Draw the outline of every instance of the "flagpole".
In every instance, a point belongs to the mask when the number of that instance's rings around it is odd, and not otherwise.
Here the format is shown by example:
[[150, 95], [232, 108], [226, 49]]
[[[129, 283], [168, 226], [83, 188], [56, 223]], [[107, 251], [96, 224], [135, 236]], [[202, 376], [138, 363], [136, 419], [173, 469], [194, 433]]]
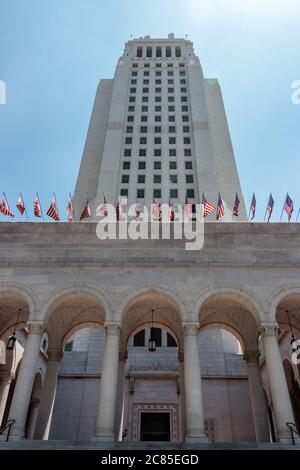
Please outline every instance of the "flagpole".
[[267, 207], [266, 209], [264, 218], [264, 222], [265, 222], [267, 213]]
[[[8, 210], [11, 212], [10, 209], [9, 205], [5, 192], [3, 192], [3, 195], [5, 199]], [[10, 217], [10, 221], [12, 222], [13, 221], [13, 217]]]
[[41, 204], [39, 196], [37, 192], [36, 193], [39, 204], [41, 212], [42, 218], [43, 222], [44, 221], [44, 217]]
[[71, 193], [69, 191], [70, 203], [71, 201], [72, 216], [73, 218], [71, 222], [75, 220], [75, 214], [73, 204]]
[[24, 211], [26, 215], [27, 219], [27, 222], [29, 220], [28, 215], [24, 201], [21, 191], [20, 194], [22, 200], [24, 204]]
[[[282, 221], [282, 217], [283, 215], [285, 202], [284, 203], [281, 214], [280, 221], [281, 222]], [[288, 193], [287, 193], [285, 201], [288, 200], [287, 199]]]

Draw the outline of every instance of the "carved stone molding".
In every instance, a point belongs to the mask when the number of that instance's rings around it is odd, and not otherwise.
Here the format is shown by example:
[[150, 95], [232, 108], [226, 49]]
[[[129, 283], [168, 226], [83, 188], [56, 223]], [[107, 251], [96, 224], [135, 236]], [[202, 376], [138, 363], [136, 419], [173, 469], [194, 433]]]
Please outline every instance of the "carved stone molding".
[[187, 323], [183, 324], [183, 330], [184, 336], [197, 336], [199, 332], [199, 327], [198, 323]]
[[59, 362], [62, 358], [63, 357], [63, 353], [61, 349], [57, 350], [56, 349], [54, 350], [50, 350], [47, 352], [48, 360], [49, 361], [55, 361]]
[[262, 324], [260, 331], [260, 332], [263, 337], [272, 336], [277, 338], [278, 336], [278, 332], [279, 328], [277, 323], [264, 323], [266, 324]]
[[118, 323], [105, 323], [105, 330], [107, 335], [111, 335], [120, 336], [121, 329], [121, 325]]
[[29, 334], [37, 335], [41, 335], [44, 333], [45, 329], [45, 327], [43, 323], [42, 322], [30, 321], [32, 322], [28, 322], [27, 324], [29, 328]]

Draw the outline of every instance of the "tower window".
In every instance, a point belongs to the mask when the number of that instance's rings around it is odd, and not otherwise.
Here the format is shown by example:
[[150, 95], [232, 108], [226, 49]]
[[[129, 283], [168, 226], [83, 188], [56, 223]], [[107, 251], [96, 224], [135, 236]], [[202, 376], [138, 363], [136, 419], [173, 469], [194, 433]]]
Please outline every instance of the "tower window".
[[140, 144], [144, 145], [147, 144], [147, 138], [145, 137], [140, 137]]
[[125, 140], [125, 144], [132, 144], [132, 137], [126, 137]]
[[146, 53], [147, 57], [152, 57], [152, 47], [147, 47]]
[[175, 122], [175, 115], [169, 115], [168, 118], [169, 122]]
[[156, 57], [162, 57], [162, 48], [160, 47], [156, 47]]
[[149, 88], [143, 88], [143, 93], [149, 93]]
[[172, 71], [168, 71], [167, 74], [169, 76], [173, 76], [174, 72]]
[[134, 96], [130, 96], [129, 98], [129, 102], [133, 103], [134, 101], [135, 103], [135, 97]]
[[154, 140], [154, 144], [158, 145], [161, 144], [161, 137], [155, 137]]
[[154, 128], [154, 132], [157, 133], [161, 133], [161, 126], [155, 126]]
[[173, 161], [169, 162], [169, 168], [172, 170], [176, 170], [177, 168], [177, 163], [176, 161]]
[[141, 118], [141, 122], [147, 122], [148, 120], [148, 119], [147, 115], [142, 115]]
[[160, 158], [161, 154], [161, 149], [154, 149], [154, 156], [159, 156]]
[[135, 347], [144, 347], [145, 345], [145, 330], [143, 330], [139, 332], [134, 336], [133, 345]]
[[140, 128], [140, 132], [143, 133], [147, 133], [147, 126], [141, 126]]
[[186, 183], [193, 183], [193, 175], [186, 175]]
[[136, 88], [130, 88], [130, 93], [136, 93]]
[[143, 52], [143, 48], [141, 47], [137, 47], [137, 57], [142, 57]]
[[169, 137], [169, 144], [176, 144], [176, 138], [174, 137]]
[[140, 184], [144, 184], [145, 182], [145, 175], [138, 175], [138, 183]]
[[181, 96], [181, 102], [187, 102], [187, 96]]
[[184, 137], [183, 142], [184, 140], [184, 144], [190, 144], [190, 137]]
[[129, 170], [130, 168], [130, 162], [126, 162], [128, 161], [124, 162], [123, 163], [123, 169], [125, 170]]
[[153, 197], [159, 199], [161, 198], [161, 190], [159, 189], [154, 189], [153, 192]]
[[122, 175], [122, 183], [127, 184], [129, 183], [129, 175]]
[[177, 175], [170, 175], [170, 182], [173, 184], [177, 183]]
[[148, 96], [143, 96], [142, 98], [142, 102], [148, 102]]
[[176, 131], [176, 130], [175, 126], [169, 126], [169, 133], [175, 133]]
[[171, 47], [166, 47], [166, 57], [171, 57]]
[[190, 132], [190, 127], [188, 126], [183, 126], [183, 132], [185, 133]]
[[139, 162], [138, 167], [138, 169], [143, 170], [146, 168], [146, 162]]
[[143, 105], [141, 108], [141, 111], [144, 112], [148, 112], [148, 106]]
[[155, 96], [155, 102], [161, 102], [161, 96]]
[[175, 199], [179, 198], [178, 197], [178, 193], [177, 189], [170, 189], [170, 198]]
[[170, 87], [169, 89], [168, 87], [168, 93], [174, 93], [174, 88]]
[[156, 76], [161, 76], [161, 71], [156, 71]]
[[160, 184], [161, 182], [161, 175], [154, 175], [153, 180], [155, 184]]
[[192, 162], [191, 161], [187, 161], [186, 163], [185, 161], [185, 169], [190, 170], [192, 169]]
[[155, 115], [155, 122], [161, 122], [161, 115]]
[[161, 169], [161, 162], [159, 161], [154, 161], [154, 169], [159, 170]]
[[124, 156], [126, 157], [130, 157], [131, 155], [131, 149], [124, 149]]
[[139, 199], [143, 199], [144, 197], [144, 189], [138, 189], [137, 192], [137, 198]]
[[184, 155], [187, 156], [191, 156], [191, 149], [190, 148], [186, 148], [185, 150], [184, 148]]
[[123, 187], [120, 191], [120, 196], [122, 196], [127, 197], [128, 195], [128, 189], [123, 189]]
[[133, 127], [131, 126], [127, 126], [126, 131], [128, 133], [132, 133], [133, 131]]
[[146, 155], [146, 149], [139, 149], [139, 156], [145, 157]]
[[189, 119], [188, 115], [183, 115], [182, 118], [183, 123], [184, 122], [188, 122], [189, 120]]
[[176, 156], [176, 149], [172, 149], [174, 148], [170, 149], [169, 150], [169, 156]]
[[194, 198], [194, 190], [192, 189], [187, 189], [187, 197], [190, 198]]
[[181, 57], [181, 47], [177, 46], [175, 49], [175, 56], [177, 57]]
[[[146, 77], [150, 76], [150, 72], [148, 71], [144, 71], [144, 76], [148, 76]], [[145, 66], [146, 66], [146, 65], [145, 64]]]

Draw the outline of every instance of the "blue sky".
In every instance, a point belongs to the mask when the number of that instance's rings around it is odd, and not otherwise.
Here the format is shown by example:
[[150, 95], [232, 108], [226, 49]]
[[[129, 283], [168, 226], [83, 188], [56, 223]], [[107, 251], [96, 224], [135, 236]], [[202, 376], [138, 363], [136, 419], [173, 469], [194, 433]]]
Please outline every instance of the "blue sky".
[[0, 0], [0, 80], [5, 81], [7, 89], [6, 105], [0, 105], [0, 191], [5, 191], [12, 207], [21, 190], [26, 203], [31, 207], [34, 194], [38, 190], [45, 212], [55, 190], [61, 212], [65, 212], [66, 201], [69, 191], [73, 192], [97, 84], [100, 78], [111, 78], [125, 41], [130, 38], [149, 34], [153, 37], [165, 37], [171, 32], [180, 37], [188, 34], [201, 61], [206, 77], [217, 77], [221, 85], [234, 149], [245, 199], [248, 207], [254, 190], [258, 201], [257, 221], [263, 218], [269, 191], [273, 192], [275, 202], [274, 221], [279, 219], [283, 201], [287, 190], [294, 199], [297, 213], [300, 203], [300, 105], [291, 103], [292, 82], [300, 79], [300, 2], [295, 0], [110, 0]]

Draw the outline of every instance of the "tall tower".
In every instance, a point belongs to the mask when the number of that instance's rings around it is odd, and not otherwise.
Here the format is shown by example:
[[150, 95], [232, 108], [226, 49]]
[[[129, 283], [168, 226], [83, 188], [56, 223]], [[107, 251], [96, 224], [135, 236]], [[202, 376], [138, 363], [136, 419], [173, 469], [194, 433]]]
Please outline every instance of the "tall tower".
[[216, 203], [219, 191], [228, 208], [229, 220], [236, 192], [241, 200], [239, 220], [246, 220], [246, 213], [219, 84], [216, 79], [205, 79], [200, 62], [194, 51], [192, 42], [169, 34], [167, 39], [153, 39], [148, 36], [128, 41], [116, 67], [114, 78], [100, 81], [97, 91], [74, 195], [75, 214], [77, 219], [88, 199], [94, 217], [96, 207], [102, 202], [104, 193], [109, 203], [116, 203], [120, 196], [127, 196], [129, 205], [139, 202], [149, 207], [154, 198], [159, 203], [178, 202], [183, 204], [187, 195], [192, 204], [200, 202], [202, 191], [210, 202]]

